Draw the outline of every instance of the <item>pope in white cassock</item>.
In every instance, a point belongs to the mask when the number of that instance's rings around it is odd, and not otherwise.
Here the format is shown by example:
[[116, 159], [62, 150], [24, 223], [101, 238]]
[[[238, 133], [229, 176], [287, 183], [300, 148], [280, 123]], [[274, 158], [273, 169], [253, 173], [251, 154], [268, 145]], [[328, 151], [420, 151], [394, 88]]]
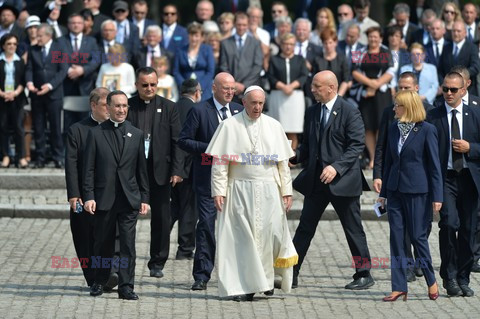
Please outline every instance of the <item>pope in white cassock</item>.
[[274, 119], [262, 114], [266, 94], [260, 86], [251, 86], [245, 91], [243, 101], [244, 111], [221, 122], [205, 152], [215, 157], [212, 161], [212, 196], [219, 212], [217, 245], [218, 253], [219, 297], [232, 296], [235, 301], [252, 301], [254, 293], [265, 292], [271, 296], [273, 292], [275, 275], [281, 278], [281, 287], [284, 292], [290, 292], [293, 274], [293, 267], [299, 259], [290, 236], [286, 216], [292, 204], [292, 182], [287, 160], [294, 155], [280, 123]]

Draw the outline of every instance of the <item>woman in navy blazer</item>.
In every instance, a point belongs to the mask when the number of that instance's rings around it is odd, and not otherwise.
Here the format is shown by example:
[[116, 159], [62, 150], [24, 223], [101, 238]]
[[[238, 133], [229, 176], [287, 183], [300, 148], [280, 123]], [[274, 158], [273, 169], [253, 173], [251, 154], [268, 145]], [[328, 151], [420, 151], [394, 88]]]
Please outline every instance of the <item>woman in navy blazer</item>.
[[431, 200], [434, 213], [439, 211], [443, 201], [442, 178], [439, 159], [437, 132], [434, 126], [425, 122], [426, 114], [419, 95], [413, 91], [400, 91], [395, 98], [394, 110], [397, 120], [389, 128], [383, 179], [383, 183], [378, 202], [384, 207], [387, 198], [390, 233], [392, 294], [382, 299], [386, 301], [395, 301], [402, 295], [405, 302], [407, 298], [407, 279], [406, 272], [410, 262], [407, 257], [404, 241], [405, 227], [419, 256], [416, 260], [423, 272], [428, 285], [428, 294], [430, 299], [434, 300], [438, 298], [438, 289], [433, 268], [427, 237], [427, 232], [429, 221], [429, 206]]
[[173, 74], [178, 87], [181, 87], [184, 80], [191, 78], [195, 78], [200, 84], [203, 91], [202, 98], [202, 102], [212, 97], [212, 85], [215, 69], [215, 62], [212, 49], [209, 45], [203, 44], [204, 35], [202, 25], [193, 21], [187, 28], [189, 39], [189, 44], [177, 50], [175, 56], [174, 61]]

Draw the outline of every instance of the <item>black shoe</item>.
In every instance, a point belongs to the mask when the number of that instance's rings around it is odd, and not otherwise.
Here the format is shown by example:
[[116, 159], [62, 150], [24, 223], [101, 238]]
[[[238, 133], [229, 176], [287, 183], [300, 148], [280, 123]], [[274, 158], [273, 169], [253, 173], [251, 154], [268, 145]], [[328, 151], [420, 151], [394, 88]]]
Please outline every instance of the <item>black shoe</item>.
[[375, 284], [375, 283], [372, 277], [370, 276], [366, 277], [362, 277], [355, 280], [345, 286], [345, 289], [358, 290], [360, 290], [367, 289]]
[[416, 268], [415, 266], [414, 271], [416, 277], [421, 277], [423, 276], [423, 272], [421, 268], [417, 267]]
[[237, 302], [252, 301], [253, 301], [253, 299], [254, 293], [250, 293], [252, 294], [249, 294], [233, 296], [232, 300]]
[[463, 293], [462, 289], [459, 286], [456, 280], [454, 279], [451, 279], [447, 280], [443, 280], [443, 286], [447, 291], [447, 295], [450, 296], [461, 296]]
[[132, 291], [120, 291], [119, 289], [118, 294], [119, 299], [132, 300], [138, 300], [139, 298], [137, 294]]
[[194, 259], [194, 252], [186, 253], [181, 253], [177, 252], [175, 260], [190, 260]]
[[151, 269], [150, 270], [150, 277], [162, 278], [164, 275], [162, 269], [158, 268], [153, 268]]
[[478, 260], [476, 263], [475, 261], [472, 267], [471, 272], [480, 273], [480, 265]]
[[459, 286], [462, 292], [464, 297], [472, 297], [474, 296], [474, 292], [467, 284], [463, 284]]
[[93, 284], [90, 288], [90, 295], [95, 297], [103, 294], [103, 286], [97, 283], [93, 283]]
[[60, 168], [64, 168], [63, 163], [60, 161], [55, 160], [54, 163], [55, 168], [62, 169]]
[[270, 290], [266, 291], [265, 290], [264, 295], [269, 296], [273, 296], [274, 294], [274, 289], [272, 289]]
[[193, 285], [192, 284], [191, 290], [197, 291], [202, 290], [206, 290], [207, 288], [207, 282], [206, 282], [202, 280], [196, 280]]
[[412, 282], [416, 281], [416, 277], [414, 271], [409, 269], [407, 271], [407, 282]]
[[40, 169], [45, 168], [45, 163], [43, 162], [38, 162], [35, 164], [35, 168], [39, 168]]
[[298, 275], [295, 275], [294, 273], [292, 281], [292, 285], [291, 288], [294, 289], [298, 287]]
[[118, 278], [119, 280], [118, 274], [114, 272], [115, 273], [111, 273], [107, 282], [103, 288], [104, 292], [111, 292], [115, 286], [116, 287], [118, 284]]

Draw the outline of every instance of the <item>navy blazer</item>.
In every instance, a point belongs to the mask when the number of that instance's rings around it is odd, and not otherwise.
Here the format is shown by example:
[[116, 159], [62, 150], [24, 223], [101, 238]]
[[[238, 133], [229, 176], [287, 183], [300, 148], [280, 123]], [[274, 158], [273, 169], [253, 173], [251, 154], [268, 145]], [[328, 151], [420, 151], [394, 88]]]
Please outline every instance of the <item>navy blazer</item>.
[[[95, 38], [89, 36], [83, 35], [81, 43], [79, 43], [79, 53], [85, 54], [86, 58], [79, 57], [78, 62], [72, 63], [68, 63], [69, 67], [74, 64], [82, 66], [84, 70], [84, 74], [75, 80], [72, 80], [67, 77], [64, 83], [64, 95], [66, 96], [89, 95], [93, 89], [97, 75], [97, 71], [100, 65], [100, 60], [96, 58], [94, 60], [92, 53], [101, 51], [100, 50], [97, 45]], [[73, 49], [70, 38], [70, 33], [57, 40], [62, 44], [63, 52], [68, 54], [69, 57], [72, 57]]]
[[422, 194], [429, 193], [432, 202], [443, 202], [443, 196], [442, 177], [440, 165], [438, 147], [438, 140], [436, 128], [429, 123], [423, 122], [417, 122], [410, 132], [399, 154], [398, 145], [400, 137], [400, 132], [398, 128], [398, 122], [393, 122], [389, 128], [383, 178], [382, 189], [380, 193], [380, 197], [387, 198], [387, 191], [397, 192], [412, 194]]
[[[154, 21], [150, 19], [145, 19], [144, 25], [143, 32], [142, 36], [139, 36], [139, 39], [141, 39], [145, 34], [148, 27], [152, 25], [156, 25], [158, 24]], [[132, 17], [131, 19], [130, 17], [129, 22], [131, 23], [135, 25], [136, 25], [133, 21]], [[137, 34], [139, 33], [138, 30], [138, 25], [137, 28]]]
[[180, 48], [184, 47], [184, 46], [188, 45], [189, 42], [187, 30], [182, 26], [181, 26], [177, 23], [175, 29], [167, 47], [166, 46], [165, 48], [163, 36], [160, 45], [167, 50], [173, 54]]
[[[319, 133], [319, 128], [321, 104], [317, 103], [306, 110], [304, 128], [304, 141], [297, 150], [296, 158], [292, 162], [305, 163], [306, 167], [297, 177], [293, 183], [293, 187], [305, 196], [310, 195], [314, 189], [315, 181], [320, 175], [316, 173], [317, 160], [322, 160], [322, 167], [333, 166], [337, 172], [336, 176], [328, 186], [333, 196], [360, 196], [363, 190], [370, 190], [361, 170], [359, 159], [359, 155], [363, 152], [365, 144], [365, 133], [363, 121], [359, 110], [340, 96], [338, 96], [321, 137]], [[321, 156], [318, 152], [318, 145], [321, 138]]]
[[[37, 89], [40, 89], [42, 85], [48, 83], [52, 85], [53, 89], [45, 95], [51, 99], [58, 99], [63, 98], [63, 82], [67, 75], [69, 65], [66, 63], [59, 63], [55, 62], [51, 52], [56, 51], [63, 51], [64, 47], [55, 40], [54, 40], [51, 45], [48, 55], [44, 64], [42, 53], [42, 48], [37, 45], [30, 47], [28, 54], [28, 58], [25, 76], [25, 83], [32, 82]], [[36, 97], [35, 93], [30, 92], [30, 97]]]
[[202, 102], [212, 97], [212, 85], [215, 72], [215, 62], [212, 47], [202, 43], [198, 52], [196, 65], [193, 69], [188, 62], [188, 45], [178, 50], [177, 51], [174, 58], [173, 70], [172, 72], [178, 87], [180, 87], [185, 80], [190, 78], [193, 72], [194, 73], [203, 91], [202, 98]]
[[[204, 194], [210, 196], [211, 192], [211, 165], [205, 165], [205, 159], [202, 165], [202, 155], [205, 151], [219, 124], [218, 113], [212, 97], [208, 100], [194, 105], [190, 111], [185, 122], [178, 141], [179, 147], [185, 151], [193, 154], [193, 182], [195, 193]], [[234, 102], [229, 103], [231, 115], [237, 114], [243, 110], [243, 106]]]
[[425, 62], [429, 63], [434, 64], [437, 68], [438, 69], [441, 58], [441, 57], [444, 53], [446, 49], [446, 48], [451, 42], [445, 39], [444, 44], [442, 48], [442, 53], [440, 56], [440, 58], [436, 58], [434, 53], [433, 42], [431, 42], [425, 46], [425, 50], [426, 54]]
[[[465, 161], [469, 169], [477, 189], [480, 189], [480, 130], [478, 129], [480, 126], [480, 108], [472, 107], [464, 104], [463, 107], [463, 133], [462, 138], [470, 143], [470, 151], [464, 154]], [[439, 149], [439, 155], [443, 179], [445, 182], [445, 178], [448, 168], [448, 160], [450, 149], [450, 136], [446, 108], [445, 106], [440, 106], [431, 110], [427, 115], [427, 121], [432, 124], [437, 128]]]

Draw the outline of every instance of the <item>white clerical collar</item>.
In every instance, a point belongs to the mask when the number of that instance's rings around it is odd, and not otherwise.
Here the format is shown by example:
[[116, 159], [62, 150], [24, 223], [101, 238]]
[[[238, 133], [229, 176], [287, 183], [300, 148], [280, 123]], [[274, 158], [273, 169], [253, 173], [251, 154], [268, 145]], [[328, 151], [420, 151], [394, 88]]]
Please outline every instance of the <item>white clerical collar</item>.
[[99, 124], [103, 123], [99, 121], [94, 118], [93, 113], [90, 114], [92, 120], [98, 123]]
[[214, 104], [218, 111], [220, 112], [220, 111], [223, 107], [227, 107], [225, 108], [229, 109], [229, 103], [228, 103], [225, 105], [223, 105], [214, 98], [216, 97], [213, 97]]
[[113, 123], [114, 127], [117, 127], [121, 124], [125, 122], [125, 120], [121, 122], [118, 122], [114, 121], [110, 118], [109, 120]]

